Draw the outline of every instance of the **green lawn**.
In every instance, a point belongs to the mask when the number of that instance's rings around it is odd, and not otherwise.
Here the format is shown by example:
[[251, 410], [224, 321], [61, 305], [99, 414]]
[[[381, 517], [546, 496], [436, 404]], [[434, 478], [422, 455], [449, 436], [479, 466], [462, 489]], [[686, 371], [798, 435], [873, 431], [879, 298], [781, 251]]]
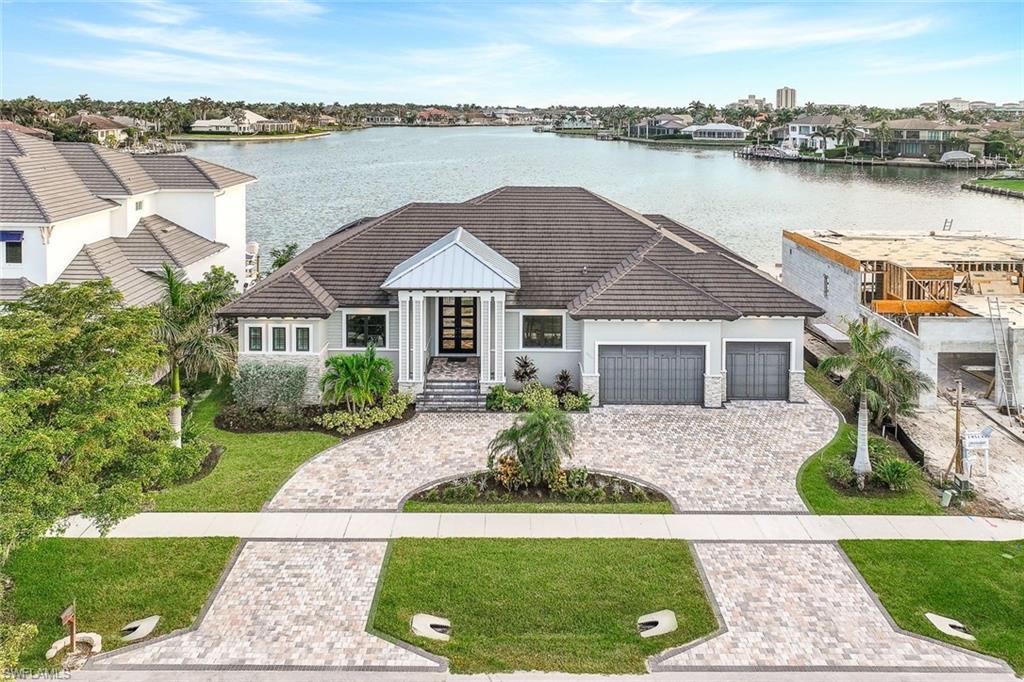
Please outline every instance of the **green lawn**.
[[910, 489], [905, 493], [843, 491], [832, 486], [823, 471], [823, 462], [831, 454], [844, 451], [851, 453], [856, 449], [853, 440], [856, 430], [854, 426], [843, 423], [831, 442], [805, 462], [798, 474], [797, 481], [798, 490], [807, 505], [814, 513], [831, 515], [850, 514], [940, 515], [947, 512], [938, 503], [937, 494], [924, 479], [923, 474], [918, 473]]
[[226, 387], [218, 386], [196, 406], [192, 416], [207, 439], [225, 448], [219, 462], [210, 474], [199, 480], [158, 493], [155, 497], [157, 511], [168, 512], [195, 511], [215, 511], [230, 512], [257, 511], [291, 475], [298, 466], [315, 454], [336, 443], [338, 439], [324, 433], [309, 431], [297, 431], [243, 434], [224, 431], [214, 427], [213, 420], [226, 397]]
[[[904, 629], [1004, 659], [1020, 674], [1024, 674], [1024, 546], [1018, 542], [881, 541], [841, 541], [841, 545], [898, 624]], [[937, 631], [924, 616], [927, 611], [962, 621], [978, 641], [972, 642], [947, 636]], [[1015, 557], [1006, 560], [1004, 553]]]
[[191, 625], [201, 610], [222, 572], [237, 541], [232, 538], [144, 539], [41, 539], [18, 549], [11, 556], [4, 569], [14, 583], [6, 601], [17, 622], [35, 622], [39, 630], [20, 660], [21, 667], [41, 668], [56, 665], [55, 661], [46, 661], [43, 656], [52, 642], [66, 635], [66, 629], [59, 625], [58, 616], [73, 600], [77, 600], [79, 631], [101, 633], [104, 652], [122, 646], [117, 634], [122, 626], [134, 620], [156, 614], [162, 616], [154, 634], [162, 634]]
[[855, 409], [849, 398], [819, 369], [805, 362], [804, 367], [806, 384], [810, 387], [844, 415], [848, 419], [855, 418]]
[[974, 184], [1024, 192], [1024, 179], [977, 179]]
[[404, 506], [404, 512], [473, 513], [606, 513], [629, 514], [674, 514], [671, 502], [667, 501], [648, 502], [590, 503], [555, 502], [498, 502], [460, 503], [430, 502], [419, 500], [408, 500]]
[[[681, 541], [578, 539], [401, 539], [392, 542], [371, 620], [371, 629], [391, 638], [404, 640], [450, 659], [453, 673], [476, 673], [521, 670], [552, 670], [581, 673], [642, 673], [646, 657], [710, 633], [718, 627], [687, 545]], [[439, 642], [413, 636], [408, 629], [411, 616], [419, 611], [436, 614], [452, 621], [452, 641]], [[680, 629], [668, 635], [649, 639], [640, 638], [634, 626], [639, 615], [667, 608], [676, 611]]]

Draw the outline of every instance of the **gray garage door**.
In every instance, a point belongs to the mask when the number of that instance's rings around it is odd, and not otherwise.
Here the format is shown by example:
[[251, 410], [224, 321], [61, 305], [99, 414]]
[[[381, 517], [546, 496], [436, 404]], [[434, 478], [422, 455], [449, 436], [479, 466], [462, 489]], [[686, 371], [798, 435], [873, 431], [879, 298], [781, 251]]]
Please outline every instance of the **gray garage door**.
[[642, 346], [624, 345], [620, 346], [602, 346], [599, 352], [600, 402], [604, 404], [701, 404], [703, 400], [704, 346]]
[[727, 343], [726, 352], [727, 387], [727, 398], [737, 400], [787, 400], [789, 391], [788, 384], [790, 347], [788, 343], [733, 342]]

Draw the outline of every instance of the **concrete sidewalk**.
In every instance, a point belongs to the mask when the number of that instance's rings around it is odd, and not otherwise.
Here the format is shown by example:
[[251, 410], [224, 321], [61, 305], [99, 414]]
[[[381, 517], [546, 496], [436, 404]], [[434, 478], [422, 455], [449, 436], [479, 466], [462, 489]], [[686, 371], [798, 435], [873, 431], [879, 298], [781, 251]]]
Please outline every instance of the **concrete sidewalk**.
[[[823, 516], [788, 514], [621, 514], [397, 513], [265, 512], [243, 513], [196, 513], [143, 513], [122, 521], [109, 533], [109, 537], [233, 537], [260, 539], [384, 540], [403, 537], [439, 538], [444, 537], [566, 538], [654, 538], [705, 541], [781, 542], [804, 541], [830, 542], [847, 539], [894, 539], [1004, 541], [1024, 539], [1024, 521], [968, 516]], [[68, 537], [99, 537], [99, 531], [87, 520], [76, 516], [61, 535]]]

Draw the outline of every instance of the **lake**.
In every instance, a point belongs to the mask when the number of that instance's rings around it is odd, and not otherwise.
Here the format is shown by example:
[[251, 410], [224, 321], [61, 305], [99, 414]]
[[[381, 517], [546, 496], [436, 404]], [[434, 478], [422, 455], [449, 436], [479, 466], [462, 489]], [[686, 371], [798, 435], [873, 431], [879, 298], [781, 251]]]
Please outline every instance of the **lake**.
[[730, 149], [667, 148], [536, 133], [527, 128], [372, 128], [298, 141], [237, 144], [210, 142], [193, 143], [187, 153], [255, 175], [259, 180], [248, 188], [248, 239], [260, 242], [262, 252], [293, 240], [303, 248], [355, 218], [380, 214], [412, 201], [440, 202], [461, 201], [503, 185], [580, 185], [643, 213], [660, 213], [714, 236], [748, 258], [769, 268], [780, 259], [782, 229], [822, 229], [888, 231], [941, 231], [945, 219], [952, 218], [955, 231], [979, 231], [1017, 236], [1024, 234], [1024, 202], [959, 190], [959, 184], [975, 176], [977, 172], [910, 168], [868, 168], [822, 164], [735, 159]]

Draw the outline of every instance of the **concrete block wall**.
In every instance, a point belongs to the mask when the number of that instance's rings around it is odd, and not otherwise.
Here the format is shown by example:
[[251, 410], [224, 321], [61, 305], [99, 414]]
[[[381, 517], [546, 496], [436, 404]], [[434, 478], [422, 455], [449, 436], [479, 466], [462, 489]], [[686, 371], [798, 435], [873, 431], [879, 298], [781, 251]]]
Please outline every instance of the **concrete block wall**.
[[[784, 237], [782, 255], [782, 284], [825, 311], [821, 319], [841, 329], [845, 328], [845, 320], [858, 320], [860, 301], [861, 273], [829, 259]], [[828, 292], [825, 291], [825, 276], [828, 276]]]

